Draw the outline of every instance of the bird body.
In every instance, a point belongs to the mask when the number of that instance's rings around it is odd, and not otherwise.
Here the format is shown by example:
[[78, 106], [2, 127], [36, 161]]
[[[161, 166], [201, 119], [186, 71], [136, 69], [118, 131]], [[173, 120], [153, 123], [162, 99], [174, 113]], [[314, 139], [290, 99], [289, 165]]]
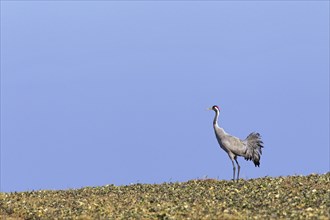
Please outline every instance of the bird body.
[[225, 132], [223, 128], [222, 128], [217, 125], [214, 126], [214, 132], [215, 130], [216, 137], [221, 148], [228, 153], [231, 152], [235, 154], [236, 155], [243, 156], [245, 151], [246, 147], [243, 142], [243, 141], [236, 137], [232, 136]]
[[218, 125], [218, 119], [220, 111], [219, 106], [214, 106], [208, 110], [214, 110], [216, 114], [213, 121], [213, 125], [216, 137], [220, 146], [228, 155], [232, 162], [233, 168], [233, 180], [235, 180], [235, 172], [236, 168], [234, 162], [235, 161], [238, 167], [237, 180], [239, 179], [240, 166], [237, 160], [237, 156], [240, 156], [247, 160], [252, 160], [256, 166], [260, 166], [260, 159], [262, 152], [261, 148], [263, 148], [261, 137], [259, 133], [252, 132], [245, 140], [242, 140], [229, 134], [225, 132], [225, 130]]

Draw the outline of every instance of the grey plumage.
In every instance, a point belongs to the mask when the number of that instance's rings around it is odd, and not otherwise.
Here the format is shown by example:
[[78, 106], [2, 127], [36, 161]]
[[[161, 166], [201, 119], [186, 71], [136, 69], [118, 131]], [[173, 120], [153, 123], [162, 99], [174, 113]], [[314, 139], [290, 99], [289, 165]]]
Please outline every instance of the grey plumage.
[[247, 160], [251, 160], [254, 162], [255, 166], [260, 166], [260, 157], [262, 153], [263, 143], [261, 140], [261, 135], [258, 133], [253, 132], [247, 137], [245, 141], [247, 145], [247, 150], [244, 156], [245, 159]]
[[245, 158], [244, 159], [253, 161], [255, 166], [260, 166], [260, 158], [262, 153], [263, 143], [261, 139], [261, 134], [254, 132], [248, 135], [248, 136], [244, 141], [227, 133], [218, 124], [218, 120], [220, 109], [216, 105], [208, 109], [216, 112], [213, 122], [213, 125], [216, 137], [220, 146], [228, 155], [232, 162], [233, 168], [233, 180], [235, 180], [235, 174], [236, 168], [234, 162], [235, 161], [237, 165], [238, 170], [237, 177], [237, 181], [239, 178], [240, 166], [237, 160], [237, 156], [241, 156]]

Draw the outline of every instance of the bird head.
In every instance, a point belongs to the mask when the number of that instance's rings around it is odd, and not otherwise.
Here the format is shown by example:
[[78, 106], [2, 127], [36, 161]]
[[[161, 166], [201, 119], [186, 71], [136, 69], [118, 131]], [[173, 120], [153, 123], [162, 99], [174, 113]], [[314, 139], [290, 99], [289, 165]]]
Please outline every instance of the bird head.
[[219, 111], [220, 111], [220, 108], [216, 105], [215, 105], [210, 108], [208, 108], [208, 110]]

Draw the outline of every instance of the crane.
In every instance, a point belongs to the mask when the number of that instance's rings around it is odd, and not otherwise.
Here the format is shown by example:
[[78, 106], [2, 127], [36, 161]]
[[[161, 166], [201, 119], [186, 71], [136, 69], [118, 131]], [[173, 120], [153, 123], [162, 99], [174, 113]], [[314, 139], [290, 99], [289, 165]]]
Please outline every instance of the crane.
[[262, 153], [263, 143], [261, 139], [261, 135], [259, 133], [253, 132], [247, 136], [246, 140], [242, 140], [227, 133], [218, 124], [218, 120], [220, 109], [218, 106], [215, 105], [207, 109], [215, 111], [215, 116], [213, 121], [213, 125], [216, 137], [221, 148], [227, 153], [229, 157], [232, 162], [233, 170], [233, 179], [235, 182], [235, 172], [236, 168], [234, 162], [235, 161], [237, 165], [238, 170], [237, 177], [238, 182], [240, 170], [240, 166], [237, 160], [237, 156], [244, 157], [245, 160], [253, 160], [255, 167], [260, 166], [260, 158]]

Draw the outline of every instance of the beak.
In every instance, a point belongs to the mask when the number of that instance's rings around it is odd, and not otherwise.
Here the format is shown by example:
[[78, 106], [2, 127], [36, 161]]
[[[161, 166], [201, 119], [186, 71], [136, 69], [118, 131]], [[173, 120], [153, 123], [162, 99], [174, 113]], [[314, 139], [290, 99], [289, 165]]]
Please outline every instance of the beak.
[[208, 108], [205, 110], [214, 110], [212, 108]]

